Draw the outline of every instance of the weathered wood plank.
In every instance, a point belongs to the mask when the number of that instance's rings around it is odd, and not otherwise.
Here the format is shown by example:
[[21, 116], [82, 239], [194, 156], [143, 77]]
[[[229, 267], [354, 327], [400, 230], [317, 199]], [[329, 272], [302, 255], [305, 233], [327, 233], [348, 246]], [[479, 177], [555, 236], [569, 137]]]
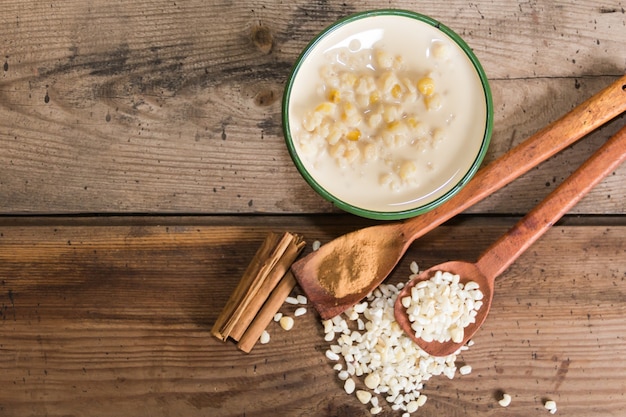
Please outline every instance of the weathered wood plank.
[[[279, 413], [285, 416], [367, 416], [369, 412], [353, 397], [346, 396], [324, 353], [327, 346], [314, 313], [298, 318], [294, 330], [285, 333], [273, 323], [271, 344], [257, 346], [249, 356], [238, 351], [233, 343], [222, 343], [210, 336], [211, 325], [268, 230], [290, 230], [323, 242], [364, 223], [352, 217], [328, 218], [272, 217], [256, 219], [261, 226], [255, 227], [247, 217], [240, 226], [236, 217], [192, 221], [165, 219], [161, 225], [149, 225], [127, 218], [111, 226], [99, 219], [58, 220], [3, 222], [0, 226], [0, 398], [0, 409], [5, 416], [40, 415], [92, 415], [95, 408], [101, 416], [128, 415], [259, 416]], [[626, 230], [623, 225], [556, 227], [547, 233], [498, 280], [492, 313], [470, 349], [460, 360], [473, 366], [473, 374], [453, 379], [433, 378], [424, 391], [430, 398], [419, 415], [495, 416], [501, 413], [495, 397], [500, 389], [512, 394], [513, 402], [507, 412], [519, 416], [542, 412], [543, 398], [555, 398], [563, 416], [619, 415], [626, 406], [624, 322], [626, 311]], [[513, 219], [466, 219], [437, 229], [414, 244], [390, 279], [391, 283], [408, 279], [410, 261], [416, 260], [423, 268], [448, 259], [473, 259], [511, 224]], [[387, 409], [382, 415], [394, 415]]]
[[[5, 2], [0, 20], [4, 65], [0, 79], [0, 197], [2, 213], [234, 213], [285, 213], [332, 212], [333, 208], [312, 192], [293, 167], [283, 143], [280, 116], [280, 99], [286, 77], [298, 53], [318, 31], [336, 19], [356, 11], [389, 5], [373, 1], [355, 4], [349, 2], [301, 3], [260, 2], [252, 6], [241, 2], [212, 3], [145, 1], [126, 4], [67, 2], [52, 5], [35, 2]], [[497, 121], [490, 159], [588, 97], [626, 70], [624, 18], [623, 4], [615, 1], [598, 6], [594, 1], [553, 3], [545, 0], [527, 3], [461, 2], [421, 2], [418, 6], [401, 0], [391, 5], [430, 14], [462, 34], [476, 51], [492, 81]], [[480, 206], [479, 212], [508, 213], [530, 208], [544, 193], [546, 183], [557, 183], [570, 168], [581, 161], [618, 126], [612, 126], [534, 173], [514, 189]], [[575, 210], [580, 213], [624, 213], [626, 170], [620, 169]]]
[[[626, 72], [626, 17], [623, 1], [447, 1], [295, 1], [220, 2], [143, 0], [133, 2], [69, 1], [59, 3], [6, 0], [0, 18], [0, 320], [0, 416], [178, 415], [192, 416], [369, 416], [368, 409], [344, 393], [324, 352], [327, 347], [315, 313], [299, 317], [291, 333], [270, 326], [272, 341], [247, 355], [211, 337], [210, 328], [259, 244], [270, 230], [289, 230], [325, 242], [340, 234], [378, 222], [332, 213], [334, 209], [311, 191], [292, 166], [283, 143], [280, 121], [280, 100], [286, 78], [299, 52], [318, 31], [346, 14], [371, 8], [392, 7], [411, 9], [432, 16], [461, 34], [479, 56], [491, 81], [497, 118], [488, 162]], [[626, 167], [619, 168], [574, 209], [573, 213], [608, 216], [569, 216], [532, 247], [498, 281], [492, 314], [461, 361], [473, 365], [473, 374], [451, 380], [436, 378], [427, 383], [428, 402], [418, 415], [501, 416], [496, 397], [502, 389], [514, 397], [506, 414], [522, 416], [543, 413], [543, 399], [556, 399], [562, 416], [621, 415], [626, 407], [624, 317], [626, 313]], [[389, 281], [406, 280], [412, 259], [424, 268], [449, 259], [473, 259], [516, 220], [502, 215], [526, 212], [624, 123], [624, 115], [483, 202], [414, 243]], [[164, 216], [82, 216], [86, 213], [160, 214]], [[325, 215], [266, 216], [262, 213]], [[10, 216], [61, 213], [69, 216]]]

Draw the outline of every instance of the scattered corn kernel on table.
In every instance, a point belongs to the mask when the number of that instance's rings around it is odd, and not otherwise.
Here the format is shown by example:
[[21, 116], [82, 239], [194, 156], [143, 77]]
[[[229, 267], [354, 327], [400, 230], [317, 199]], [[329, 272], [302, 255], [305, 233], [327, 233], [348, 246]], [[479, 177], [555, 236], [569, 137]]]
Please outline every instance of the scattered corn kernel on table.
[[[293, 166], [283, 140], [280, 111], [284, 82], [301, 49], [324, 27], [351, 13], [374, 8], [403, 8], [432, 16], [461, 35], [482, 62], [491, 84], [495, 110], [494, 132], [486, 164], [626, 73], [626, 4], [622, 1], [421, 1], [215, 2], [146, 0], [123, 3], [98, 0], [56, 2], [4, 1], [0, 24], [0, 249], [0, 416], [368, 416], [372, 407], [347, 394], [325, 352], [328, 347], [318, 315], [310, 308], [288, 332], [272, 321], [268, 327], [270, 341], [246, 353], [211, 336], [211, 328], [265, 236], [272, 231], [287, 231], [304, 236], [307, 254], [315, 241], [322, 242], [376, 222], [340, 212], [312, 191]], [[429, 399], [413, 416], [544, 416], [546, 400], [556, 401], [559, 416], [621, 416], [626, 408], [626, 167], [622, 166], [607, 178], [497, 280], [493, 309], [471, 348], [458, 357], [459, 365], [472, 365], [471, 374], [433, 377], [421, 391]], [[412, 261], [425, 268], [450, 259], [473, 260], [626, 123], [623, 115], [414, 243], [387, 282], [406, 282]], [[381, 397], [382, 416], [399, 416]], [[512, 399], [505, 409], [498, 402], [505, 392]], [[285, 304], [280, 311], [292, 315], [293, 307]]]

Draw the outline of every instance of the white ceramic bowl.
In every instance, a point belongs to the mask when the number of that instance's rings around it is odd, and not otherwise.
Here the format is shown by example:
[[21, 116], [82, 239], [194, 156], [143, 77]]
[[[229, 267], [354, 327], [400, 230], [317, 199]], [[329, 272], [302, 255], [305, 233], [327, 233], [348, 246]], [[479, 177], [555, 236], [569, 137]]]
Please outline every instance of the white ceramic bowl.
[[[403, 219], [423, 213], [446, 201], [468, 182], [480, 166], [489, 144], [493, 125], [493, 105], [487, 78], [478, 60], [466, 43], [450, 29], [429, 17], [409, 11], [392, 9], [368, 11], [351, 15], [329, 26], [310, 42], [296, 61], [285, 88], [282, 113], [284, 134], [289, 152], [299, 172], [315, 191], [341, 209], [363, 217], [375, 219]], [[430, 95], [412, 91], [420, 80], [426, 77], [433, 80], [436, 94]], [[392, 73], [388, 79], [398, 80], [399, 99], [384, 86], [384, 72]], [[361, 75], [375, 80], [376, 90], [372, 94], [362, 89]], [[314, 110], [320, 103], [326, 103], [327, 115], [318, 117]], [[389, 134], [400, 125], [404, 129], [401, 135]], [[358, 109], [356, 118], [348, 111], [351, 104]], [[337, 141], [337, 131], [343, 131], [343, 136]], [[371, 98], [367, 105], [366, 94]], [[388, 116], [395, 111], [397, 116]]]

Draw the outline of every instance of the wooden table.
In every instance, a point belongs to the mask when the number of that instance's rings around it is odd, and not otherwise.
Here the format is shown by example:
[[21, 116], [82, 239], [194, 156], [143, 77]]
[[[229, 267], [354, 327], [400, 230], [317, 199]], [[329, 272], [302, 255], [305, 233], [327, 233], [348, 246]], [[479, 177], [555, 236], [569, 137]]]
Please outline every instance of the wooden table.
[[[317, 32], [344, 15], [372, 8], [406, 8], [429, 15], [461, 34], [482, 62], [491, 83], [495, 107], [495, 130], [486, 163], [626, 73], [626, 3], [617, 0], [511, 1], [262, 1], [220, 2], [147, 0], [132, 2], [90, 1], [51, 2], [4, 0], [0, 18], [0, 318], [0, 414], [6, 416], [368, 416], [368, 409], [346, 393], [324, 354], [327, 347], [319, 320], [313, 312], [299, 318], [289, 333], [271, 323], [271, 342], [245, 354], [211, 336], [211, 326], [268, 231], [290, 231], [302, 234], [310, 245], [377, 222], [341, 213], [314, 193], [295, 170], [283, 141], [280, 116], [283, 85], [298, 53]], [[620, 167], [525, 254], [498, 281], [491, 315], [462, 360], [474, 367], [470, 375], [432, 378], [423, 391], [430, 398], [415, 416], [544, 416], [543, 400], [552, 398], [564, 416], [622, 416], [626, 409], [626, 167]], [[449, 259], [474, 259], [624, 124], [623, 115], [415, 243], [388, 281], [406, 281], [411, 260], [424, 267]], [[513, 395], [512, 404], [504, 410], [496, 402], [502, 390]], [[383, 416], [400, 415], [385, 405]]]

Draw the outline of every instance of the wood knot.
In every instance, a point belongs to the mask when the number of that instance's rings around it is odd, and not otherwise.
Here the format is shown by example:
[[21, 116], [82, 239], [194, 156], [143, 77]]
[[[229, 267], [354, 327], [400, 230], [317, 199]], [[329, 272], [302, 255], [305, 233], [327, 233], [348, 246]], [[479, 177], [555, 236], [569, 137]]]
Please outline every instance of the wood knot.
[[259, 50], [265, 54], [270, 54], [273, 44], [273, 37], [269, 28], [262, 25], [258, 25], [252, 28], [251, 37], [253, 42]]
[[255, 94], [254, 101], [257, 106], [264, 107], [269, 106], [274, 103], [277, 99], [277, 94], [271, 89], [264, 89]]

